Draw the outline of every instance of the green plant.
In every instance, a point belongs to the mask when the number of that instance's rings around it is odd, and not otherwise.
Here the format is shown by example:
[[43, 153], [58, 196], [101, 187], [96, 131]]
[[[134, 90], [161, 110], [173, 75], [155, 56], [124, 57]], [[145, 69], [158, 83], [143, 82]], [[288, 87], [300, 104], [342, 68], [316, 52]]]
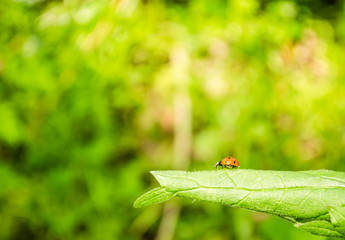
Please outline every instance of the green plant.
[[136, 200], [133, 207], [142, 207], [168, 200], [175, 196], [183, 197], [226, 205], [234, 207], [239, 207], [272, 214], [277, 215], [293, 223], [295, 227], [303, 229], [313, 234], [324, 236], [345, 238], [345, 173], [326, 170], [302, 171], [274, 171], [252, 170], [237, 170], [188, 172], [182, 171], [153, 171], [152, 173], [159, 182], [161, 187], [156, 188], [145, 194]]

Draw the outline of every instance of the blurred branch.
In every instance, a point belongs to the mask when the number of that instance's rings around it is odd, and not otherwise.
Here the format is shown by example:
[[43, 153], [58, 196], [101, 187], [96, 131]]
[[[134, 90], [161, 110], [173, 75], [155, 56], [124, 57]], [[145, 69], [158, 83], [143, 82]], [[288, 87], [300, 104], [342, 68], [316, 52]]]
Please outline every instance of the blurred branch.
[[[192, 128], [191, 105], [191, 100], [188, 91], [188, 79], [186, 79], [188, 67], [188, 53], [183, 49], [177, 48], [172, 51], [171, 58], [171, 64], [176, 91], [174, 95], [174, 151], [172, 167], [175, 169], [187, 169], [190, 161], [189, 160], [191, 148]], [[157, 235], [156, 240], [169, 240], [173, 238], [175, 227], [179, 216], [180, 206], [171, 202], [165, 205], [165, 207], [160, 227]]]

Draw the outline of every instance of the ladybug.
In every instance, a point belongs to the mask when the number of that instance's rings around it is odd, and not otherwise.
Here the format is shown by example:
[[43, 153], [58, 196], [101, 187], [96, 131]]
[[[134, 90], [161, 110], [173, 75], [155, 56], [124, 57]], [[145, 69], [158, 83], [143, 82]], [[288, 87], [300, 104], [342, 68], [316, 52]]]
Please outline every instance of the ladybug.
[[238, 161], [233, 157], [229, 157], [231, 156], [227, 157], [223, 159], [215, 164], [215, 166], [218, 170], [218, 166], [222, 166], [222, 169], [224, 166], [230, 168], [234, 167], [238, 167], [240, 166]]

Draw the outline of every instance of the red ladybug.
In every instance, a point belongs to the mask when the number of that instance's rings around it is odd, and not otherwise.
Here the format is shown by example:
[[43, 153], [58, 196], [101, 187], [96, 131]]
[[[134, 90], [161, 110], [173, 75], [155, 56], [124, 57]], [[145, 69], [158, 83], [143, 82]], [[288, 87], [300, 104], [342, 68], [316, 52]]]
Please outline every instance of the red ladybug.
[[231, 156], [227, 157], [216, 163], [215, 167], [218, 169], [218, 166], [222, 166], [222, 169], [224, 166], [230, 168], [234, 167], [238, 167], [240, 166], [238, 161], [233, 157], [229, 157]]

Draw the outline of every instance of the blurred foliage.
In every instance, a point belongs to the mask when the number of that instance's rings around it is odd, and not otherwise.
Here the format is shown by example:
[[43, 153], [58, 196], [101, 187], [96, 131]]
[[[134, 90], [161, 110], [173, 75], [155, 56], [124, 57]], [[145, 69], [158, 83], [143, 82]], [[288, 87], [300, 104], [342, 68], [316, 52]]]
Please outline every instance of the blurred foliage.
[[[299, 1], [217, 0], [165, 1], [113, 0], [87, 1], [1, 0], [0, 5], [0, 178], [2, 185], [0, 189], [0, 239], [153, 239], [160, 228], [161, 205], [139, 210], [132, 208], [134, 200], [152, 185], [158, 186], [147, 173], [152, 169], [212, 169], [215, 162], [227, 155], [234, 155], [240, 162], [242, 168], [296, 170], [327, 168], [337, 170], [345, 170], [345, 117], [345, 53], [345, 5], [340, 1]], [[284, 232], [285, 239], [306, 239], [306, 235], [284, 222], [260, 214], [205, 204], [185, 205], [181, 202], [181, 210], [173, 239], [275, 239]], [[188, 162], [179, 160], [188, 155]]]

